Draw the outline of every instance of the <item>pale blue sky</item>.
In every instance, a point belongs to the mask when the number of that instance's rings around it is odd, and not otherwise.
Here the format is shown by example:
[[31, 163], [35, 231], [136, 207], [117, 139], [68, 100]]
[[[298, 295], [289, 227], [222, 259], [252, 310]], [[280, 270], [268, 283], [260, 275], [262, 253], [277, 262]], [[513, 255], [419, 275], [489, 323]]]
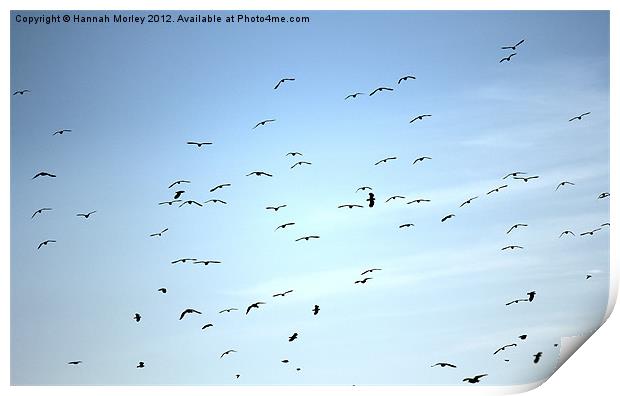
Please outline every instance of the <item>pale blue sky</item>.
[[[607, 228], [591, 237], [557, 238], [565, 228], [580, 234], [609, 220], [609, 200], [596, 197], [609, 189], [609, 13], [601, 12], [290, 12], [270, 14], [310, 16], [310, 24], [26, 25], [14, 22], [17, 12], [11, 14], [11, 90], [30, 89], [33, 93], [11, 98], [11, 378], [13, 384], [460, 384], [463, 377], [488, 372], [483, 384], [519, 384], [544, 378], [552, 372], [559, 337], [597, 327], [606, 309], [609, 278], [609, 236]], [[224, 199], [229, 205], [181, 208], [156, 205], [171, 198], [170, 182], [188, 178], [185, 198], [203, 202], [211, 198]], [[336, 209], [341, 203], [365, 203], [366, 193], [354, 191], [361, 185], [372, 186], [378, 202], [373, 209]], [[484, 193], [506, 182], [501, 177], [515, 170], [541, 177], [526, 183], [508, 179], [509, 188], [488, 196]], [[181, 256], [222, 260], [220, 265], [169, 264]], [[432, 199], [428, 204], [384, 203], [390, 195]], [[526, 39], [510, 62], [497, 63], [507, 52], [498, 48]], [[533, 304], [503, 305], [531, 290], [539, 292]], [[382, 85], [396, 90], [344, 101], [347, 94], [371, 91]], [[366, 285], [354, 285], [363, 269], [382, 267]], [[298, 150], [312, 166], [289, 169], [296, 160], [284, 154]], [[190, 306], [204, 313], [178, 321], [179, 312]], [[501, 355], [491, 355], [497, 347], [515, 342], [520, 346]], [[184, 144], [187, 140], [212, 141], [214, 145], [198, 149]], [[257, 300], [268, 303], [246, 316], [241, 310]], [[30, 178], [42, 169], [59, 175], [56, 179]], [[245, 177], [255, 169], [271, 172], [274, 178]], [[458, 369], [429, 368], [437, 361], [453, 362]], [[298, 236], [320, 234], [319, 241], [293, 242]], [[434, 116], [409, 125], [409, 119], [423, 112]], [[258, 120], [276, 118], [277, 122], [251, 130]], [[509, 243], [525, 246], [523, 251], [499, 251]], [[274, 91], [273, 86], [283, 77], [297, 78]], [[55, 238], [58, 243], [36, 250], [38, 242]], [[578, 123], [566, 120], [587, 111], [593, 112]], [[396, 80], [409, 73], [418, 79], [396, 85]], [[55, 209], [31, 219], [32, 213], [43, 206]], [[229, 182], [233, 186], [210, 194], [209, 188]], [[376, 167], [374, 162], [393, 155], [399, 159]], [[289, 205], [276, 213], [263, 209], [274, 204]], [[507, 235], [506, 230], [515, 223], [530, 224]], [[533, 366], [532, 354], [543, 350], [542, 362]], [[277, 300], [270, 295], [290, 289], [295, 292]], [[74, 215], [97, 209], [88, 221]], [[290, 221], [296, 225], [274, 232], [275, 226]], [[216, 313], [229, 306], [241, 309], [226, 315]], [[458, 206], [473, 195], [481, 197], [463, 208]], [[147, 236], [168, 227], [162, 239]], [[138, 325], [130, 319], [137, 311], [144, 317]], [[58, 136], [51, 133], [63, 127], [74, 131]], [[555, 191], [563, 179], [576, 184]], [[311, 314], [314, 303], [322, 306], [318, 317]], [[80, 367], [67, 366], [69, 360], [84, 360]], [[240, 352], [218, 359], [227, 348]], [[402, 231], [397, 225], [409, 222], [416, 226]], [[441, 224], [440, 219], [451, 212], [457, 216]], [[411, 165], [421, 155], [434, 159]], [[199, 328], [210, 321], [215, 326], [204, 332]], [[286, 341], [293, 332], [301, 334], [295, 342]], [[146, 363], [144, 371], [134, 368], [140, 359]], [[515, 337], [528, 333], [525, 343]]]

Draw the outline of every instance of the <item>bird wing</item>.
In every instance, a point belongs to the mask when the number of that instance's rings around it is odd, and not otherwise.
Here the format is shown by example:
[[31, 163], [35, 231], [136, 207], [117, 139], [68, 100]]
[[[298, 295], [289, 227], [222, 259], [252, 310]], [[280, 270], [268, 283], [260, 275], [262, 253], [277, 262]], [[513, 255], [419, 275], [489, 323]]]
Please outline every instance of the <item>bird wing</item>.
[[516, 47], [523, 43], [525, 40], [523, 39], [521, 40], [516, 44], [515, 45], [514, 47]]
[[283, 79], [279, 81], [274, 88], [274, 90], [277, 89], [284, 80]]
[[369, 94], [369, 96], [371, 96], [375, 93], [381, 89], [379, 88], [376, 89]]

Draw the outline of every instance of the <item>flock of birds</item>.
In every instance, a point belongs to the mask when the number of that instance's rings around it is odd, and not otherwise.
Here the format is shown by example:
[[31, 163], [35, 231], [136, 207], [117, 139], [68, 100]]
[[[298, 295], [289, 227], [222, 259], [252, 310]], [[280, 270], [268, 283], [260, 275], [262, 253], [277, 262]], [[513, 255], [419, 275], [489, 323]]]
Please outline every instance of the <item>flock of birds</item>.
[[[179, 208], [186, 205], [201, 207], [205, 204], [228, 204], [223, 199], [212, 198], [202, 202], [192, 199], [183, 199], [190, 180], [180, 179], [169, 184], [168, 189], [175, 187], [169, 200], [162, 201], [157, 204], [171, 206], [177, 203]], [[540, 178], [540, 175], [530, 175], [522, 171], [512, 171], [500, 179], [518, 180], [528, 183]], [[221, 260], [189, 258], [184, 257], [171, 261], [171, 264], [222, 264]], [[407, 205], [427, 203], [432, 199], [424, 198], [407, 199], [404, 195], [392, 195], [385, 200], [385, 204], [398, 201], [405, 201]], [[354, 281], [354, 285], [363, 285], [374, 278], [367, 275], [384, 270], [380, 268], [369, 268], [360, 273], [363, 278]], [[370, 209], [375, 206], [376, 197], [371, 186], [360, 186], [355, 193], [368, 191], [367, 205]], [[522, 302], [533, 303], [537, 291], [526, 292], [525, 297], [517, 298], [504, 304], [508, 306]], [[202, 315], [202, 312], [193, 308], [187, 308], [181, 312], [178, 320], [182, 320], [190, 316]], [[489, 374], [483, 373], [464, 378], [462, 381], [473, 384], [478, 383]], [[268, 303], [264, 301], [256, 301], [245, 307], [245, 316], [253, 311]], [[339, 204], [338, 209], [361, 209], [367, 206], [356, 202]], [[436, 362], [429, 367], [457, 369], [457, 365], [450, 362]], [[604, 223], [592, 230], [581, 232], [580, 236], [591, 236], [605, 227], [609, 227], [610, 223]], [[194, 146], [199, 149], [214, 144], [207, 141], [186, 141], [187, 145]], [[45, 178], [56, 178], [58, 175], [45, 171], [39, 171], [31, 179]], [[246, 174], [246, 176], [273, 177], [271, 173], [261, 170], [256, 170]], [[281, 78], [274, 87], [275, 91], [286, 84], [294, 82], [296, 78]], [[519, 346], [514, 342], [499, 347], [492, 355], [496, 355], [509, 349]], [[321, 238], [313, 234], [300, 236], [294, 239], [295, 242], [308, 241]], [[31, 217], [32, 219], [54, 209], [49, 206], [35, 210]], [[213, 193], [223, 189], [232, 187], [231, 183], [222, 183], [211, 188], [208, 192]], [[367, 96], [372, 96], [381, 92], [393, 91], [393, 88], [381, 86], [371, 91]], [[486, 192], [486, 197], [509, 187], [509, 184], [502, 184]], [[37, 250], [57, 242], [54, 238], [38, 242]], [[389, 156], [373, 163], [378, 166], [398, 159], [396, 156]], [[506, 234], [528, 226], [528, 224], [519, 223], [509, 226]], [[481, 196], [473, 196], [462, 202], [458, 208], [473, 204]], [[252, 129], [264, 127], [277, 119], [265, 119], [255, 124]], [[285, 204], [266, 206], [265, 210], [276, 212], [288, 206]], [[559, 183], [555, 190], [576, 185], [572, 181], [564, 180]], [[272, 294], [272, 298], [285, 297], [294, 292], [292, 289]], [[295, 225], [295, 222], [287, 222], [277, 226], [274, 231], [284, 230]], [[433, 158], [429, 156], [422, 156], [414, 159], [412, 165], [420, 164]], [[526, 41], [521, 40], [514, 45], [501, 47], [501, 49], [514, 51]], [[420, 121], [432, 116], [431, 114], [421, 114], [412, 118], [409, 123]], [[153, 238], [162, 238], [169, 228], [164, 228], [160, 231], [148, 235]], [[398, 85], [417, 78], [412, 75], [406, 75], [397, 80]], [[97, 212], [96, 210], [75, 214], [87, 220]], [[570, 122], [579, 121], [592, 113], [586, 112], [567, 120]], [[219, 354], [220, 359], [239, 351], [234, 349], [228, 349]], [[521, 245], [508, 245], [500, 249], [503, 251], [525, 248]], [[313, 165], [307, 161], [297, 161], [290, 168]], [[292, 151], [285, 154], [285, 157], [303, 157], [302, 152]], [[356, 92], [345, 96], [345, 100], [354, 99], [366, 93]], [[443, 223], [455, 217], [455, 213], [449, 213], [441, 218], [439, 222]], [[320, 306], [315, 303], [310, 311], [315, 317], [320, 313]], [[219, 311], [220, 315], [240, 310], [234, 306]], [[69, 133], [72, 129], [60, 129], [52, 133], [53, 136]], [[511, 61], [517, 52], [501, 58], [500, 63]], [[298, 339], [300, 333], [295, 331], [288, 338], [288, 343]], [[559, 237], [576, 235], [572, 230], [563, 230]], [[533, 363], [539, 363], [543, 352], [537, 352], [533, 357]], [[138, 324], [142, 319], [142, 315], [136, 311], [132, 319]], [[15, 91], [12, 96], [32, 93], [29, 89]], [[403, 223], [398, 226], [399, 229], [414, 227], [414, 223]], [[66, 364], [75, 365], [83, 364], [83, 360], [72, 360]], [[143, 361], [139, 361], [135, 368], [144, 369], [147, 364]], [[200, 329], [204, 330], [213, 327], [214, 323], [205, 323]], [[607, 198], [611, 195], [607, 192], [602, 192], [597, 199]], [[156, 290], [164, 295], [168, 291], [166, 287], [162, 287]], [[518, 335], [520, 341], [526, 340], [527, 334]], [[282, 359], [282, 363], [289, 363], [289, 359]], [[586, 280], [593, 276], [586, 273]], [[235, 378], [239, 378], [241, 374], [235, 374]], [[296, 371], [302, 371], [299, 366]]]

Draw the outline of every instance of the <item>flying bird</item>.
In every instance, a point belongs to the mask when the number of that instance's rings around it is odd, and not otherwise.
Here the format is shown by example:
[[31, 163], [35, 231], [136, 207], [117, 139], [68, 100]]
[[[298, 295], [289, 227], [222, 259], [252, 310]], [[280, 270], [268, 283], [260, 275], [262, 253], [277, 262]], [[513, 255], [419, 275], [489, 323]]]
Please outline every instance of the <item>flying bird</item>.
[[412, 123], [416, 121], [417, 120], [424, 120], [422, 119], [426, 117], [430, 117], [433, 115], [429, 114], [423, 114], [415, 117], [411, 120], [410, 119], [409, 123]]
[[517, 228], [520, 227], [524, 227], [528, 226], [527, 224], [519, 223], [517, 224], [516, 224], [510, 227], [510, 228], [507, 232], [507, 234], [511, 232], [512, 230]]
[[442, 367], [442, 368], [445, 367], [457, 368], [458, 367], [454, 365], [449, 363], [444, 362], [440, 362], [430, 366], [433, 367], [439, 366]]
[[535, 363], [535, 364], [539, 362], [541, 358], [542, 354], [542, 352], [538, 352], [532, 356], [534, 357], [533, 363]]
[[395, 160], [398, 158], [396, 157], [389, 157], [385, 158], [375, 163], [374, 165], [378, 165], [383, 162], [383, 163], [387, 163], [388, 160]]
[[83, 362], [80, 360], [76, 361], [71, 361], [66, 363], [72, 365], [77, 365]]
[[175, 264], [180, 262], [183, 263], [187, 262], [188, 261], [196, 261], [196, 259], [194, 258], [180, 258], [182, 259], [178, 259], [171, 262], [171, 264]]
[[181, 314], [179, 320], [182, 320], [186, 314], [190, 314], [193, 313], [198, 314], [202, 314], [202, 313], [196, 310], [189, 308], [187, 309], [185, 309]]
[[221, 261], [213, 260], [194, 260], [194, 264], [203, 264], [206, 266], [210, 264], [217, 264], [221, 263]]
[[56, 176], [56, 175], [46, 172], [40, 172], [38, 173], [31, 178], [34, 179], [40, 176], [46, 176], [55, 178]]
[[586, 280], [590, 279], [591, 277], [592, 279], [592, 275], [590, 274], [586, 274]]
[[467, 204], [471, 204], [471, 201], [478, 198], [478, 196], [470, 198], [469, 199], [463, 202], [460, 206], [461, 207], [462, 207]]
[[141, 318], [141, 315], [139, 313], [135, 313], [134, 318], [133, 316], [133, 320], [137, 321], [135, 322], [140, 322]]
[[506, 306], [510, 306], [509, 305], [523, 301], [528, 301], [528, 299], [517, 299], [512, 301], [511, 301], [505, 304]]
[[369, 197], [365, 200], [369, 202], [369, 207], [373, 207], [375, 202], [375, 200], [374, 193], [370, 192], [372, 193], [369, 193]]
[[525, 172], [513, 172], [511, 173], [510, 173], [503, 177], [502, 179], [505, 179], [511, 176], [514, 178], [515, 177], [522, 174], [528, 174]]
[[566, 184], [571, 185], [575, 185], [574, 183], [567, 181], [562, 181], [561, 184], [560, 182], [556, 188], [556, 192], [561, 186], [568, 185]]
[[569, 230], [566, 230], [562, 232], [559, 237], [560, 239], [563, 235], [567, 235], [570, 234], [574, 236], [576, 235], [571, 231]]
[[161, 237], [163, 233], [167, 231], [169, 229], [167, 228], [166, 228], [161, 231], [157, 233], [154, 233], [149, 235], [150, 237], [154, 237], [156, 236]]
[[276, 121], [275, 119], [268, 119], [257, 123], [252, 129], [254, 129], [258, 127], [259, 126], [263, 126], [269, 123]]
[[582, 113], [581, 115], [573, 117], [574, 118], [569, 119], [569, 122], [576, 120], [582, 120], [582, 117], [588, 115], [592, 113], [588, 112], [585, 112], [587, 113]]
[[320, 238], [320, 236], [310, 235], [312, 236], [307, 236], [301, 237], [295, 240], [296, 241], [304, 240], [308, 241], [310, 239], [316, 239]]
[[364, 93], [357, 92], [357, 93], [347, 95], [345, 98], [345, 100], [349, 99], [350, 98], [355, 98], [359, 95], [364, 95]]
[[595, 231], [596, 232], [602, 229], [600, 228], [596, 228], [596, 229], [589, 231], [581, 233], [580, 236], [591, 235], [593, 235]]
[[501, 49], [512, 49], [514, 52], [516, 49], [516, 47], [523, 43], [525, 40], [523, 39], [518, 42], [518, 43], [513, 46], [509, 46], [501, 47]]
[[159, 205], [168, 204], [168, 205], [172, 205], [173, 203], [182, 202], [182, 200], [176, 199], [176, 200], [160, 202]]
[[379, 87], [370, 93], [369, 96], [373, 96], [376, 92], [380, 92], [385, 90], [386, 91], [393, 91], [393, 89], [392, 88], [384, 87]]
[[295, 340], [296, 338], [297, 340], [298, 334], [296, 331], [295, 333], [294, 333], [290, 336], [288, 340], [290, 341], [288, 342], [291, 342]]
[[522, 334], [524, 335], [520, 335], [518, 338], [522, 340], [525, 340], [527, 338], [527, 334]]
[[205, 204], [207, 203], [212, 203], [210, 202], [216, 203], [227, 204], [227, 202], [219, 199], [210, 199], [204, 202]]
[[512, 344], [505, 345], [497, 349], [493, 354], [494, 355], [500, 352], [500, 351], [504, 351], [507, 347], [516, 347], [517, 345], [516, 343], [512, 343]]
[[290, 223], [286, 223], [278, 226], [274, 231], [276, 231], [281, 228], [283, 229], [288, 226], [296, 224], [293, 222], [288, 222]]
[[35, 215], [40, 214], [44, 211], [48, 211], [53, 209], [51, 208], [41, 208], [34, 212], [32, 216], [31, 215], [31, 219], [35, 217]]
[[171, 184], [170, 184], [168, 188], [171, 188], [176, 185], [180, 185], [182, 183], [191, 183], [190, 181], [186, 180], [178, 180], [176, 181]]
[[420, 157], [414, 160], [413, 164], [418, 163], [416, 162], [421, 162], [426, 159], [432, 159], [431, 157], [423, 156], [424, 157]]
[[444, 222], [449, 219], [455, 217], [455, 215], [454, 214], [450, 214], [446, 216], [441, 219], [441, 222]]
[[399, 84], [403, 81], [406, 81], [410, 79], [416, 79], [416, 77], [415, 76], [407, 75], [402, 77], [398, 80], [397, 84]]
[[477, 375], [473, 377], [469, 378], [465, 378], [464, 377], [463, 382], [475, 383], [479, 383], [481, 378], [488, 375], [489, 374], [480, 374], [482, 375]]
[[363, 206], [362, 205], [354, 204], [342, 204], [344, 205], [339, 205], [338, 208], [350, 208], [348, 209], [357, 208], [363, 208]]
[[315, 316], [319, 313], [320, 309], [319, 305], [317, 305], [315, 304], [313, 309], [312, 311]]
[[276, 297], [280, 296], [284, 297], [286, 294], [294, 292], [292, 291], [294, 290], [289, 290], [281, 293], [277, 293], [272, 296], [274, 297]]
[[183, 202], [178, 206], [180, 207], [186, 204], [190, 205], [195, 204], [198, 206], [202, 207], [203, 205], [198, 202], [197, 202], [193, 200], [187, 200]]
[[143, 368], [145, 367], [145, 363], [141, 361], [140, 361], [136, 367], [139, 368]]
[[283, 363], [289, 363], [289, 360], [288, 359], [284, 359], [280, 361]]
[[606, 198], [610, 196], [610, 193], [606, 192], [601, 193], [598, 197], [598, 199]]
[[43, 246], [48, 244], [49, 243], [54, 243], [57, 241], [55, 240], [46, 240], [42, 242], [38, 245], [38, 246], [37, 250], [41, 248]]
[[428, 199], [415, 199], [417, 200], [413, 200], [406, 203], [408, 204], [417, 203], [426, 202], [430, 202], [430, 200]]
[[486, 193], [488, 195], [494, 192], [499, 192], [500, 189], [508, 187], [508, 185], [503, 185], [498, 187], [494, 189], [493, 189]]
[[85, 213], [79, 213], [75, 215], [79, 217], [80, 217], [80, 216], [85, 218], [88, 219], [90, 215], [91, 215], [95, 213], [96, 213], [96, 211], [92, 211], [87, 213], [83, 214]]
[[291, 168], [292, 170], [295, 166], [305, 164], [305, 165], [309, 165], [313, 164], [311, 162], [303, 161], [299, 161], [292, 165]]
[[505, 61], [510, 61], [513, 56], [518, 55], [515, 53], [510, 54], [508, 57], [506, 57], [503, 58], [498, 62], [501, 63]]
[[187, 144], [190, 145], [195, 145], [199, 148], [203, 146], [201, 145], [211, 145], [214, 143], [210, 142], [198, 142], [188, 141]]
[[173, 199], [177, 199], [181, 197], [180, 196], [184, 193], [185, 193], [185, 190], [178, 190], [180, 191], [176, 191], [174, 196]]
[[219, 311], [220, 315], [222, 313], [227, 313], [238, 310], [237, 308], [229, 308]]
[[379, 268], [371, 268], [373, 269], [369, 269], [364, 271], [359, 275], [363, 275], [362, 276], [366, 274], [367, 273], [371, 273], [375, 271], [379, 271], [383, 269]]
[[403, 228], [415, 226], [413, 223], [407, 223], [399, 225], [399, 228]]
[[276, 85], [275, 84], [274, 90], [278, 88], [280, 85], [286, 81], [295, 81], [295, 78], [284, 78], [280, 80], [279, 81]]
[[271, 210], [278, 211], [279, 209], [288, 206], [285, 204], [283, 205], [276, 206], [274, 207], [275, 206], [270, 206], [266, 207], [267, 210]]
[[374, 278], [368, 277], [363, 278], [365, 279], [355, 281], [354, 284], [364, 284], [369, 280]]
[[510, 246], [506, 246], [501, 249], [501, 250], [505, 250], [509, 249], [514, 250], [516, 248], [523, 249], [523, 247], [516, 245], [508, 245]]
[[208, 328], [208, 327], [212, 327], [215, 326], [211, 323], [207, 323], [209, 324], [204, 324], [206, 325], [202, 326], [201, 330], [204, 330]]
[[363, 187], [359, 187], [356, 191], [356, 193], [359, 191], [372, 190], [372, 188], [367, 186], [361, 186]]
[[165, 294], [167, 293], [167, 289], [162, 287], [163, 288], [159, 288], [157, 291], [161, 292], [161, 293]]
[[235, 350], [229, 349], [231, 350], [228, 350], [222, 353], [220, 357], [220, 359], [224, 356], [234, 352], [238, 352]]
[[540, 177], [538, 176], [522, 177], [517, 177], [519, 176], [513, 178], [519, 180], [524, 180], [522, 181], [526, 182], [532, 179], [536, 179]]
[[73, 130], [69, 129], [60, 129], [62, 130], [58, 130], [53, 133], [53, 135], [57, 135], [57, 134], [61, 135], [66, 132], [70, 132]]
[[252, 308], [256, 308], [258, 309], [260, 304], [267, 304], [264, 302], [255, 302], [247, 307], [246, 312], [246, 316], [249, 313]]
[[528, 297], [528, 301], [531, 302], [533, 301], [536, 294], [536, 291], [532, 291], [527, 293]]
[[217, 190], [218, 189], [225, 187], [231, 186], [231, 184], [229, 183], [223, 183], [225, 184], [221, 184], [216, 186], [209, 190], [211, 192], [213, 192]]
[[288, 156], [290, 155], [294, 157], [298, 155], [301, 156], [303, 156], [303, 154], [299, 152], [289, 152], [284, 156]]
[[252, 175], [261, 176], [266, 176], [270, 177], [274, 176], [270, 174], [262, 171], [255, 171], [245, 175], [248, 176]]
[[13, 93], [13, 96], [17, 95], [20, 94], [18, 95], [23, 95], [28, 92], [29, 94], [31, 91], [27, 89], [24, 90], [18, 90]]

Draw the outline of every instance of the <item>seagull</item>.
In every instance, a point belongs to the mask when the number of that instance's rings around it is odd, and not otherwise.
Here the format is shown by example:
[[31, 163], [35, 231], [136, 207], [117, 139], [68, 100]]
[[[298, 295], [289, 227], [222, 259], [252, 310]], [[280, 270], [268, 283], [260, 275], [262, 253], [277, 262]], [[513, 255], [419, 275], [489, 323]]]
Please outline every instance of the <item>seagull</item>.
[[208, 203], [212, 202], [215, 203], [227, 204], [228, 203], [224, 201], [219, 199], [210, 199], [204, 202], [205, 204]]
[[601, 193], [598, 197], [598, 199], [606, 198], [610, 196], [610, 193], [606, 192]]
[[511, 173], [510, 173], [503, 177], [502, 179], [505, 179], [511, 176], [514, 178], [515, 177], [522, 174], [528, 174], [525, 172], [513, 172]]
[[31, 178], [34, 179], [40, 176], [46, 176], [55, 178], [56, 176], [56, 175], [46, 172], [40, 172]]
[[276, 231], [281, 228], [283, 229], [288, 226], [290, 225], [294, 225], [296, 223], [292, 222], [288, 222], [290, 223], [286, 223], [281, 225], [277, 227], [274, 231]]
[[355, 281], [354, 284], [364, 284], [369, 280], [374, 278], [368, 277], [363, 278], [365, 279]]
[[408, 122], [411, 123], [412, 123], [417, 120], [421, 120], [426, 117], [430, 117], [433, 115], [429, 114], [422, 114], [417, 116]]
[[317, 305], [315, 304], [313, 309], [312, 311], [315, 316], [319, 313], [320, 309], [319, 305]]
[[528, 301], [531, 302], [533, 301], [536, 294], [535, 290], [527, 293], [528, 297]]
[[303, 156], [303, 154], [299, 152], [289, 152], [284, 156], [288, 156], [290, 155], [294, 157], [298, 155], [301, 156]]
[[365, 200], [369, 202], [369, 207], [373, 207], [375, 202], [374, 193], [370, 192], [372, 193], [369, 193], [369, 197]]
[[439, 362], [431, 366], [432, 367], [438, 366], [443, 367], [447, 367], [456, 368], [458, 367], [452, 364], [443, 362]]
[[227, 313], [238, 310], [237, 308], [229, 308], [219, 311], [220, 314], [226, 312]]
[[535, 179], [540, 177], [538, 176], [532, 176], [528, 177], [514, 177], [514, 179], [523, 180], [525, 182], [526, 182], [531, 179]]
[[163, 233], [167, 231], [169, 229], [167, 228], [166, 228], [161, 231], [157, 233], [154, 233], [149, 235], [150, 237], [154, 237], [156, 236], [161, 237]]
[[91, 212], [84, 214], [85, 213], [80, 213], [76, 214], [76, 216], [80, 216], [85, 218], [88, 219], [90, 215], [96, 213], [96, 211], [91, 211]]
[[140, 361], [136, 367], [139, 368], [144, 368], [145, 366], [144, 362]]
[[240, 376], [240, 374], [237, 374], [235, 376], [237, 380]]
[[313, 164], [311, 162], [303, 161], [299, 161], [297, 162], [292, 166], [291, 167], [292, 170], [295, 166], [305, 164], [305, 165], [309, 165]]
[[254, 175], [259, 176], [263, 176], [263, 175], [271, 177], [274, 176], [270, 174], [262, 171], [255, 171], [245, 175], [247, 176]]
[[180, 191], [176, 191], [174, 196], [173, 199], [177, 199], [181, 197], [180, 196], [184, 193], [185, 193], [185, 190], [178, 190]]
[[510, 246], [506, 246], [501, 249], [502, 250], [510, 249], [513, 250], [516, 248], [523, 249], [523, 247], [516, 245], [508, 245]]
[[460, 207], [462, 207], [467, 204], [471, 204], [471, 201], [478, 198], [478, 196], [470, 198], [461, 204]]
[[211, 145], [214, 143], [210, 142], [198, 142], [188, 141], [187, 144], [190, 145], [195, 145], [199, 148], [203, 145]]
[[221, 184], [216, 186], [209, 190], [209, 192], [213, 192], [217, 190], [218, 189], [225, 187], [231, 186], [231, 184], [229, 183], [224, 183], [226, 184]]
[[507, 306], [511, 305], [511, 304], [520, 302], [521, 301], [528, 301], [528, 299], [518, 299], [511, 301], [505, 304]]
[[186, 314], [194, 313], [198, 314], [202, 314], [202, 313], [196, 310], [189, 308], [187, 309], [185, 309], [181, 314], [179, 320], [183, 319]]
[[556, 191], [562, 186], [569, 184], [570, 185], [575, 185], [574, 183], [567, 181], [562, 181], [561, 184], [560, 182], [556, 188]]
[[528, 226], [527, 224], [519, 223], [517, 224], [516, 224], [510, 227], [510, 228], [507, 232], [507, 234], [511, 232], [512, 230], [522, 226]]
[[357, 92], [357, 93], [347, 95], [345, 98], [345, 100], [349, 99], [350, 98], [355, 98], [359, 95], [364, 95], [364, 93]]
[[393, 89], [392, 88], [384, 87], [379, 87], [370, 93], [369, 96], [371, 96], [375, 94], [376, 92], [380, 92], [385, 90], [388, 91], [393, 91]]
[[286, 81], [295, 81], [295, 78], [284, 78], [280, 80], [279, 81], [274, 88], [274, 90], [278, 88], [280, 85]]
[[18, 95], [16, 94], [23, 95], [25, 94], [23, 93], [31, 92], [30, 90], [26, 89], [24, 90], [18, 90], [13, 93], [13, 96]]
[[167, 293], [167, 289], [162, 287], [163, 288], [159, 288], [157, 291], [161, 292], [161, 293], [165, 294]]
[[289, 290], [281, 293], [277, 293], [272, 296], [274, 297], [280, 296], [284, 297], [287, 294], [293, 292], [293, 290]]
[[285, 203], [284, 205], [274, 206], [276, 207], [272, 206], [269, 206], [264, 209], [271, 210], [269, 209], [276, 211], [280, 210], [279, 209], [287, 206]]
[[589, 231], [581, 233], [580, 236], [591, 235], [593, 235], [595, 231], [596, 232], [602, 229], [600, 228], [596, 228], [596, 229]]
[[570, 234], [574, 236], [576, 235], [571, 231], [569, 230], [566, 230], [562, 232], [559, 237], [560, 239], [563, 235], [567, 235]]
[[135, 315], [133, 319], [134, 320], [137, 322], [140, 322], [141, 318], [141, 315], [139, 313], [135, 313]]
[[41, 248], [43, 245], [47, 245], [49, 243], [54, 243], [57, 241], [55, 240], [46, 240], [42, 242], [38, 245], [38, 246], [37, 250]]
[[288, 342], [291, 342], [295, 340], [296, 338], [297, 340], [298, 334], [296, 331], [295, 333], [294, 333], [290, 336], [288, 340], [290, 341]]
[[417, 163], [418, 161], [421, 162], [426, 159], [432, 159], [431, 157], [423, 156], [424, 157], [420, 157], [414, 160], [413, 164]]
[[480, 374], [482, 375], [477, 375], [473, 377], [469, 378], [465, 378], [464, 377], [463, 382], [476, 383], [480, 382], [480, 379], [483, 377], [489, 375], [487, 374]]
[[412, 223], [404, 223], [406, 224], [399, 225], [399, 228], [411, 227], [415, 225]]
[[574, 118], [569, 119], [569, 123], [570, 122], [574, 120], [582, 120], [582, 117], [588, 115], [592, 113], [589, 112], [585, 112], [587, 113], [582, 113], [581, 115], [573, 117]]
[[191, 205], [192, 204], [196, 204], [198, 206], [202, 207], [203, 205], [198, 202], [191, 200], [187, 200], [183, 202], [178, 206], [180, 207], [184, 205], [185, 204]]
[[488, 195], [494, 192], [499, 192], [500, 189], [508, 187], [508, 185], [503, 185], [501, 186], [500, 186], [486, 193]]
[[194, 264], [203, 264], [206, 266], [210, 264], [217, 264], [221, 263], [221, 261], [213, 260], [195, 260], [194, 258]]
[[202, 326], [201, 330], [204, 330], [209, 327], [213, 327], [214, 325], [211, 323], [207, 323], [209, 324], [204, 324], [206, 325]]
[[308, 241], [310, 239], [317, 239], [321, 237], [319, 236], [312, 235], [310, 236], [301, 237], [295, 240], [296, 241], [304, 240]]
[[276, 121], [275, 119], [268, 119], [257, 123], [252, 129], [254, 129], [258, 127], [259, 126], [263, 126], [267, 124], [265, 123], [270, 123]]
[[224, 356], [233, 352], [238, 352], [235, 350], [229, 349], [231, 350], [228, 350], [222, 353], [220, 357], [220, 359]]
[[249, 313], [252, 308], [256, 308], [258, 309], [260, 304], [267, 304], [264, 302], [256, 302], [248, 306], [246, 312], [246, 316]]
[[182, 200], [180, 200], [176, 199], [176, 200], [160, 202], [159, 205], [161, 205], [165, 204], [172, 205], [174, 203], [178, 202], [182, 202]]
[[362, 205], [354, 204], [342, 204], [344, 205], [339, 205], [338, 208], [350, 208], [348, 209], [357, 208], [363, 208], [363, 206]]
[[373, 269], [369, 269], [364, 271], [359, 275], [363, 275], [362, 276], [366, 274], [367, 273], [371, 273], [375, 271], [379, 271], [383, 269], [377, 268], [371, 268]]
[[77, 365], [83, 362], [80, 360], [76, 361], [71, 361], [66, 363], [72, 365]]
[[520, 335], [518, 338], [522, 340], [525, 340], [527, 338], [527, 334], [522, 334], [524, 335]]
[[516, 49], [516, 47], [523, 43], [525, 40], [523, 39], [518, 42], [518, 43], [513, 46], [509, 46], [501, 47], [501, 49], [512, 49], [514, 52]]
[[503, 351], [508, 347], [516, 347], [517, 345], [516, 343], [512, 343], [512, 344], [505, 345], [496, 350], [493, 354], [494, 355], [501, 351]]
[[60, 129], [62, 130], [58, 130], [53, 133], [53, 135], [57, 135], [57, 134], [61, 135], [65, 132], [70, 132], [73, 130], [69, 129]]
[[446, 216], [441, 219], [441, 222], [445, 222], [446, 220], [451, 218], [456, 216], [454, 214], [450, 214]]
[[359, 191], [372, 190], [372, 188], [367, 186], [361, 186], [363, 187], [359, 187], [356, 191], [356, 193]]
[[534, 357], [533, 363], [535, 363], [535, 364], [539, 362], [542, 355], [542, 352], [538, 352], [532, 356]]
[[511, 54], [507, 57], [502, 58], [499, 63], [502, 63], [504, 61], [510, 61], [512, 57], [516, 55], [516, 53], [513, 53]]
[[182, 259], [178, 259], [171, 262], [171, 264], [175, 264], [180, 262], [185, 263], [187, 261], [196, 261], [196, 259], [192, 258], [180, 258]]
[[375, 163], [374, 165], [377, 165], [383, 162], [383, 163], [387, 163], [388, 160], [395, 160], [398, 158], [396, 157], [389, 157], [385, 158]]
[[590, 279], [591, 277], [592, 279], [592, 275], [590, 274], [586, 274], [586, 280]]
[[48, 211], [53, 209], [51, 208], [41, 208], [34, 212], [32, 216], [31, 215], [31, 219], [35, 217], [35, 215], [40, 214], [44, 211]]
[[430, 200], [428, 199], [415, 199], [417, 200], [413, 200], [406, 203], [408, 204], [417, 203], [426, 202], [430, 202]]
[[178, 180], [174, 182], [167, 188], [171, 188], [176, 185], [180, 185], [182, 183], [191, 183], [190, 181], [186, 180]]
[[416, 77], [415, 76], [407, 75], [402, 77], [398, 80], [397, 84], [399, 84], [403, 81], [407, 81], [409, 79], [416, 79]]
[[283, 363], [289, 363], [289, 360], [288, 359], [284, 359], [280, 361]]

